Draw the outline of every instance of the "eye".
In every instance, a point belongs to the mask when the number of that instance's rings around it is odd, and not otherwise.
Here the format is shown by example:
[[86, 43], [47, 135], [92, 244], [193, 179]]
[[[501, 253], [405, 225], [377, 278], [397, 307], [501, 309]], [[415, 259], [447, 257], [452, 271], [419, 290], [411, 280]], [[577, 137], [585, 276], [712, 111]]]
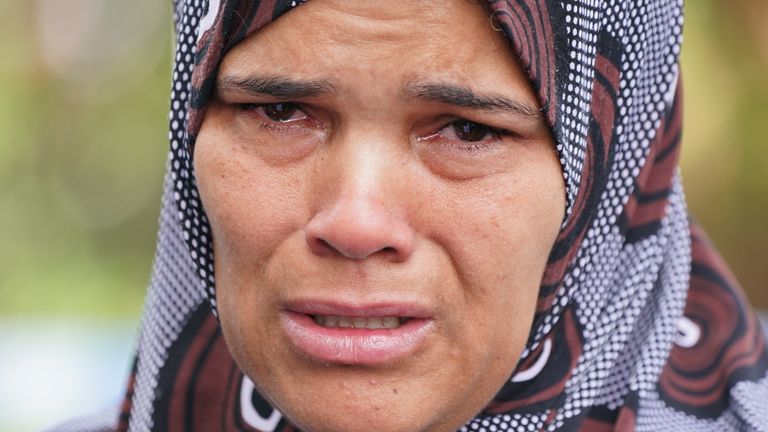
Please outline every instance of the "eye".
[[299, 108], [297, 104], [287, 102], [278, 102], [280, 103], [257, 104], [245, 104], [241, 105], [241, 109], [253, 112], [272, 121], [280, 123], [286, 123], [305, 119], [309, 116]]
[[476, 142], [491, 138], [497, 138], [503, 134], [503, 131], [475, 122], [463, 119], [459, 119], [451, 122], [442, 128], [439, 133], [446, 138], [469, 142]]

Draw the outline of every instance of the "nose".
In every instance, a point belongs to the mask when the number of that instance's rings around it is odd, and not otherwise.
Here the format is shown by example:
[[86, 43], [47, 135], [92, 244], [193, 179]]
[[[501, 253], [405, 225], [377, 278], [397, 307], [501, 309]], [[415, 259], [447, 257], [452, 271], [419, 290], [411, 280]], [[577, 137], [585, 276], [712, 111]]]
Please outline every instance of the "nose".
[[363, 140], [359, 139], [342, 141], [319, 168], [320, 175], [316, 178], [316, 211], [305, 227], [305, 241], [314, 254], [323, 256], [335, 255], [354, 260], [362, 260], [375, 256], [381, 256], [392, 262], [406, 261], [414, 252], [415, 232], [408, 222], [404, 185], [399, 179], [407, 178], [401, 170], [403, 165], [392, 156], [391, 148], [383, 144], [376, 146], [374, 140]]
[[414, 248], [415, 236], [411, 228], [396, 209], [389, 208], [374, 196], [346, 195], [339, 197], [328, 207], [317, 212], [305, 228], [305, 239], [311, 251], [318, 255], [337, 255], [356, 260], [362, 260], [374, 256], [382, 256], [391, 261], [400, 262], [407, 260], [411, 255]]

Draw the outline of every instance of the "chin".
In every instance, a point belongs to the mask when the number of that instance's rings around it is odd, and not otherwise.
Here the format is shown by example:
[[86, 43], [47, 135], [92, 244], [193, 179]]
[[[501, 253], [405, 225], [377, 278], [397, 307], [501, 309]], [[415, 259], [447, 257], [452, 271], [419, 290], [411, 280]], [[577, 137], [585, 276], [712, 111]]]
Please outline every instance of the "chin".
[[377, 399], [366, 400], [362, 397], [356, 400], [346, 398], [329, 401], [333, 396], [327, 396], [318, 400], [310, 402], [305, 398], [301, 398], [303, 406], [285, 407], [282, 411], [290, 420], [294, 424], [304, 431], [309, 432], [353, 432], [366, 431], [389, 432], [444, 431], [455, 431], [463, 422], [454, 425], [440, 424], [439, 419], [434, 418], [433, 412], [428, 408], [418, 404], [386, 401]]
[[307, 362], [294, 363], [290, 361], [294, 374], [278, 378], [264, 369], [249, 371], [249, 375], [259, 390], [290, 422], [306, 432], [324, 432], [369, 431], [384, 432], [455, 431], [481, 409], [487, 401], [475, 400], [469, 402], [462, 396], [456, 400], [443, 388], [429, 388], [426, 382], [417, 382], [413, 377], [399, 376], [396, 365], [389, 368], [367, 368], [339, 365], [325, 365]]
[[307, 418], [296, 419], [294, 423], [302, 430], [308, 432], [354, 432], [365, 431], [398, 432], [435, 431], [439, 430], [427, 424], [420, 424], [417, 422], [410, 422], [406, 419], [398, 418], [392, 413], [383, 412], [381, 413], [375, 413], [365, 412], [338, 416], [331, 413], [308, 413]]

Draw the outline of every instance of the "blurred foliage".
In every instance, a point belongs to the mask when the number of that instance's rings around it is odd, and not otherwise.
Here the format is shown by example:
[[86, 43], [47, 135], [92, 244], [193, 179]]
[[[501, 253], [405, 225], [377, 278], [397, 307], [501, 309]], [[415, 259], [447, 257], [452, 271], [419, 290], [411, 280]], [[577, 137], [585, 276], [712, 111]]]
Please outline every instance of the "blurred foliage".
[[768, 28], [764, 25], [768, 16], [768, 2], [749, 0], [696, 0], [687, 2], [682, 61], [684, 108], [683, 150], [681, 164], [690, 213], [707, 230], [756, 307], [768, 308], [768, 178], [768, 142], [765, 130], [768, 120]]
[[[167, 115], [172, 47], [169, 1], [141, 0], [130, 2], [100, 0], [0, 0], [0, 183], [0, 315], [66, 315], [138, 317], [149, 276], [154, 248], [162, 176], [167, 149]], [[758, 307], [768, 307], [766, 246], [768, 242], [768, 148], [763, 128], [768, 120], [768, 34], [762, 29], [768, 7], [748, 1], [698, 0], [688, 2], [683, 53], [684, 92], [686, 107], [682, 169], [692, 214], [707, 229]]]
[[172, 49], [170, 5], [151, 0], [128, 2], [93, 0], [0, 0], [0, 149], [0, 297], [0, 315], [43, 314], [138, 317], [147, 283], [155, 239], [162, 173], [167, 152], [167, 117]]

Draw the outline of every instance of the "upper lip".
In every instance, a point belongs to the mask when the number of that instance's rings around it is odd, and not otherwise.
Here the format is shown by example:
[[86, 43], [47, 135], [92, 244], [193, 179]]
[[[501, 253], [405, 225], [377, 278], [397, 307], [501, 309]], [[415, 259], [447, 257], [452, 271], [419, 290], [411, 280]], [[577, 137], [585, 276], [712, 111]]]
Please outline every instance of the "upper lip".
[[421, 303], [408, 301], [386, 301], [364, 302], [353, 302], [333, 300], [313, 299], [304, 299], [283, 302], [283, 309], [292, 312], [313, 315], [360, 317], [389, 317], [393, 316], [415, 318], [431, 318], [434, 314], [429, 306]]

